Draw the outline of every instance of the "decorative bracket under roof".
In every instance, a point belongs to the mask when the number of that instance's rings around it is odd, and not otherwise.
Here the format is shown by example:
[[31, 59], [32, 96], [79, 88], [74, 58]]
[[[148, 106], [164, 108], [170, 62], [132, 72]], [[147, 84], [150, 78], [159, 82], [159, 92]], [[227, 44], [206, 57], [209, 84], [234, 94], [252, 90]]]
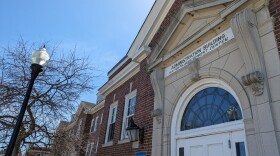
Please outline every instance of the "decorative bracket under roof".
[[261, 43], [260, 38], [257, 27], [257, 21], [255, 13], [252, 10], [246, 9], [236, 15], [235, 15], [231, 21], [231, 27], [233, 32], [236, 39], [236, 41], [240, 49], [240, 55], [241, 55], [244, 62], [246, 73], [249, 73], [248, 74], [242, 77], [242, 81], [245, 86], [251, 86], [251, 88], [253, 92], [253, 94], [257, 96], [262, 94], [263, 92], [263, 83], [264, 75], [263, 77], [264, 65], [264, 59], [263, 57]]
[[146, 46], [141, 46], [143, 47], [140, 47], [138, 51], [137, 51], [135, 56], [133, 56], [132, 60], [139, 63], [143, 60], [149, 55], [151, 51], [150, 47]]

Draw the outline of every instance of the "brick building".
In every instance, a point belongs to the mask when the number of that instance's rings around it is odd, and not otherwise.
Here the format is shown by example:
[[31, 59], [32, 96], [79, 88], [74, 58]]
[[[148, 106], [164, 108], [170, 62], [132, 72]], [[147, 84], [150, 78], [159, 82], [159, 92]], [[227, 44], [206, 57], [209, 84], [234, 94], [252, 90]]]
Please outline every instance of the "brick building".
[[[103, 121], [100, 133], [99, 140], [101, 146], [99, 146], [97, 155], [104, 156], [113, 156], [135, 155], [135, 153], [144, 153], [151, 156], [152, 141], [153, 119], [150, 114], [153, 109], [154, 96], [149, 73], [146, 67], [147, 63], [145, 59], [135, 62], [126, 56], [108, 73], [109, 79], [107, 83], [99, 89], [99, 94], [103, 96], [105, 103], [104, 108]], [[126, 130], [127, 127], [132, 117], [134, 121], [139, 127], [144, 129], [144, 138], [142, 144], [140, 141], [130, 142], [127, 135]]]
[[[61, 121], [56, 131], [56, 136], [54, 141], [54, 145], [53, 149], [54, 155], [63, 155], [70, 156], [79, 155], [83, 156], [85, 155], [89, 156], [91, 155], [95, 155], [95, 149], [98, 143], [98, 134], [93, 132], [99, 131], [100, 118], [98, 120], [98, 113], [102, 112], [103, 107], [101, 103], [96, 104], [83, 101], [82, 100], [75, 115], [74, 113], [70, 122], [65, 121]], [[92, 122], [93, 118], [96, 120]]]
[[[280, 143], [280, 101], [279, 97], [280, 89], [280, 68], [279, 54], [280, 36], [279, 32], [280, 0], [274, 0], [160, 0], [156, 2], [125, 57], [108, 74], [109, 80], [98, 92], [105, 97], [104, 116], [104, 122], [100, 136], [103, 145], [98, 150], [99, 155], [137, 155], [137, 151], [147, 151], [146, 155], [165, 156], [175, 156], [229, 155], [270, 156], [279, 155]], [[148, 139], [146, 132], [144, 141], [152, 142], [151, 146], [138, 146], [133, 143], [122, 143], [124, 125], [127, 118], [126, 107], [130, 97], [135, 95], [134, 90], [137, 90], [136, 100], [135, 119], [137, 126], [146, 123], [145, 127], [149, 126], [147, 120], [153, 120]], [[148, 99], [140, 102], [137, 98], [140, 86], [145, 83], [150, 83], [141, 92], [151, 92], [152, 106], [141, 107]], [[137, 111], [141, 112], [147, 110], [146, 118], [138, 120]], [[141, 78], [139, 85], [133, 86], [142, 73], [147, 77], [148, 82]], [[110, 119], [116, 110], [116, 120]], [[140, 64], [140, 70], [131, 70]], [[110, 134], [110, 129], [114, 130], [113, 138]], [[137, 80], [132, 82], [131, 78]]]
[[[131, 156], [135, 155], [162, 156], [230, 156], [280, 156], [280, 61], [279, 57], [280, 43], [280, 0], [157, 0], [141, 28], [125, 57], [108, 72], [108, 80], [99, 90], [98, 95], [103, 98], [102, 121], [98, 132], [98, 137], [88, 137], [87, 143], [94, 142], [96, 152], [95, 155], [102, 156]], [[130, 126], [132, 118], [137, 126], [144, 129], [143, 143], [139, 140], [132, 142], [128, 139], [126, 128]], [[89, 122], [94, 118], [90, 118], [85, 125], [93, 125]]]
[[79, 155], [92, 156], [96, 156], [98, 147], [99, 147], [99, 137], [103, 116], [104, 100], [100, 100], [102, 101], [97, 101], [97, 102], [96, 106], [92, 108], [85, 111], [86, 115], [87, 114], [84, 131], [83, 132], [83, 143], [84, 141], [83, 151], [86, 151], [84, 152], [80, 152], [83, 153]]

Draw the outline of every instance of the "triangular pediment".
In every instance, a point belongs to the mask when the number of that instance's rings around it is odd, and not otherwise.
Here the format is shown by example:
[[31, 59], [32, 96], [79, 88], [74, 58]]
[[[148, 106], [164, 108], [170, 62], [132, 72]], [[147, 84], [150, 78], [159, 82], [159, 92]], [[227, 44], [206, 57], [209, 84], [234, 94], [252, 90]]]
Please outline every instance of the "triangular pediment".
[[186, 25], [185, 28], [182, 33], [184, 35], [180, 35], [180, 39], [181, 38], [177, 44], [175, 42], [175, 45], [177, 45], [181, 44], [186, 40], [192, 36], [197, 32], [204, 28], [207, 24], [209, 24], [213, 21], [214, 21], [215, 18], [217, 18], [217, 15], [213, 15], [211, 16], [196, 18], [193, 19], [192, 23], [189, 24], [191, 25]]
[[219, 21], [223, 20], [221, 13], [227, 9], [231, 2], [231, 0], [224, 1], [214, 0], [186, 0], [180, 10], [174, 18], [172, 22], [169, 27], [161, 38], [160, 41], [150, 57], [150, 62], [154, 62], [158, 59], [164, 58], [165, 55], [169, 55], [175, 49], [181, 45], [187, 43], [185, 42], [191, 41], [196, 36], [201, 35], [212, 28], [210, 27], [214, 25]]
[[168, 41], [164, 46], [164, 50], [160, 55], [160, 57], [166, 53], [171, 51], [180, 45], [187, 41], [191, 39], [197, 34], [206, 29], [207, 25], [209, 25], [215, 21], [216, 20], [220, 18], [220, 17], [219, 13], [226, 8], [223, 6], [217, 6], [207, 9], [199, 10], [194, 13], [192, 13], [185, 15], [185, 16], [180, 23], [180, 24], [170, 36], [169, 40]]

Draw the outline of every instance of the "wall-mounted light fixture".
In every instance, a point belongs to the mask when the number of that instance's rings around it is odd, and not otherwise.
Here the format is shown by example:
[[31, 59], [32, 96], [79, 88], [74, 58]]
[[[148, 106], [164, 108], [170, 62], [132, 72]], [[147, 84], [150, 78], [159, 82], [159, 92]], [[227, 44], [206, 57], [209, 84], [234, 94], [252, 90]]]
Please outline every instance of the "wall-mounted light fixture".
[[144, 135], [144, 128], [141, 128], [135, 124], [133, 119], [131, 117], [128, 124], [128, 127], [126, 129], [128, 136], [129, 140], [132, 142], [139, 141], [140, 145], [141, 144], [143, 143]]

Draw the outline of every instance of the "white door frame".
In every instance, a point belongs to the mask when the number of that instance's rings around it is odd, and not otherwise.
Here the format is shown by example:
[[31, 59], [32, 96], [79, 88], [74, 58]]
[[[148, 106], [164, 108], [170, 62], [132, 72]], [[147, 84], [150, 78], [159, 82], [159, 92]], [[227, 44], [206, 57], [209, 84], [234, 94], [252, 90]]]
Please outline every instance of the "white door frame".
[[[182, 138], [186, 138], [199, 136], [203, 134], [209, 134], [207, 135], [234, 131], [240, 130], [244, 130], [244, 124], [243, 120], [236, 121], [220, 124], [214, 125], [212, 126], [199, 128], [191, 130], [184, 131], [180, 131], [181, 120], [185, 109], [187, 105], [193, 96], [200, 91], [206, 88], [213, 87], [217, 87], [223, 89], [227, 91], [235, 98], [238, 103], [242, 113], [243, 118], [244, 117], [238, 96], [236, 94], [232, 88], [226, 83], [218, 79], [210, 78], [205, 78], [195, 83], [186, 89], [186, 91], [182, 94], [177, 103], [172, 116], [171, 131], [171, 156], [176, 155], [177, 143], [177, 139]], [[244, 136], [245, 138], [245, 133]]]

